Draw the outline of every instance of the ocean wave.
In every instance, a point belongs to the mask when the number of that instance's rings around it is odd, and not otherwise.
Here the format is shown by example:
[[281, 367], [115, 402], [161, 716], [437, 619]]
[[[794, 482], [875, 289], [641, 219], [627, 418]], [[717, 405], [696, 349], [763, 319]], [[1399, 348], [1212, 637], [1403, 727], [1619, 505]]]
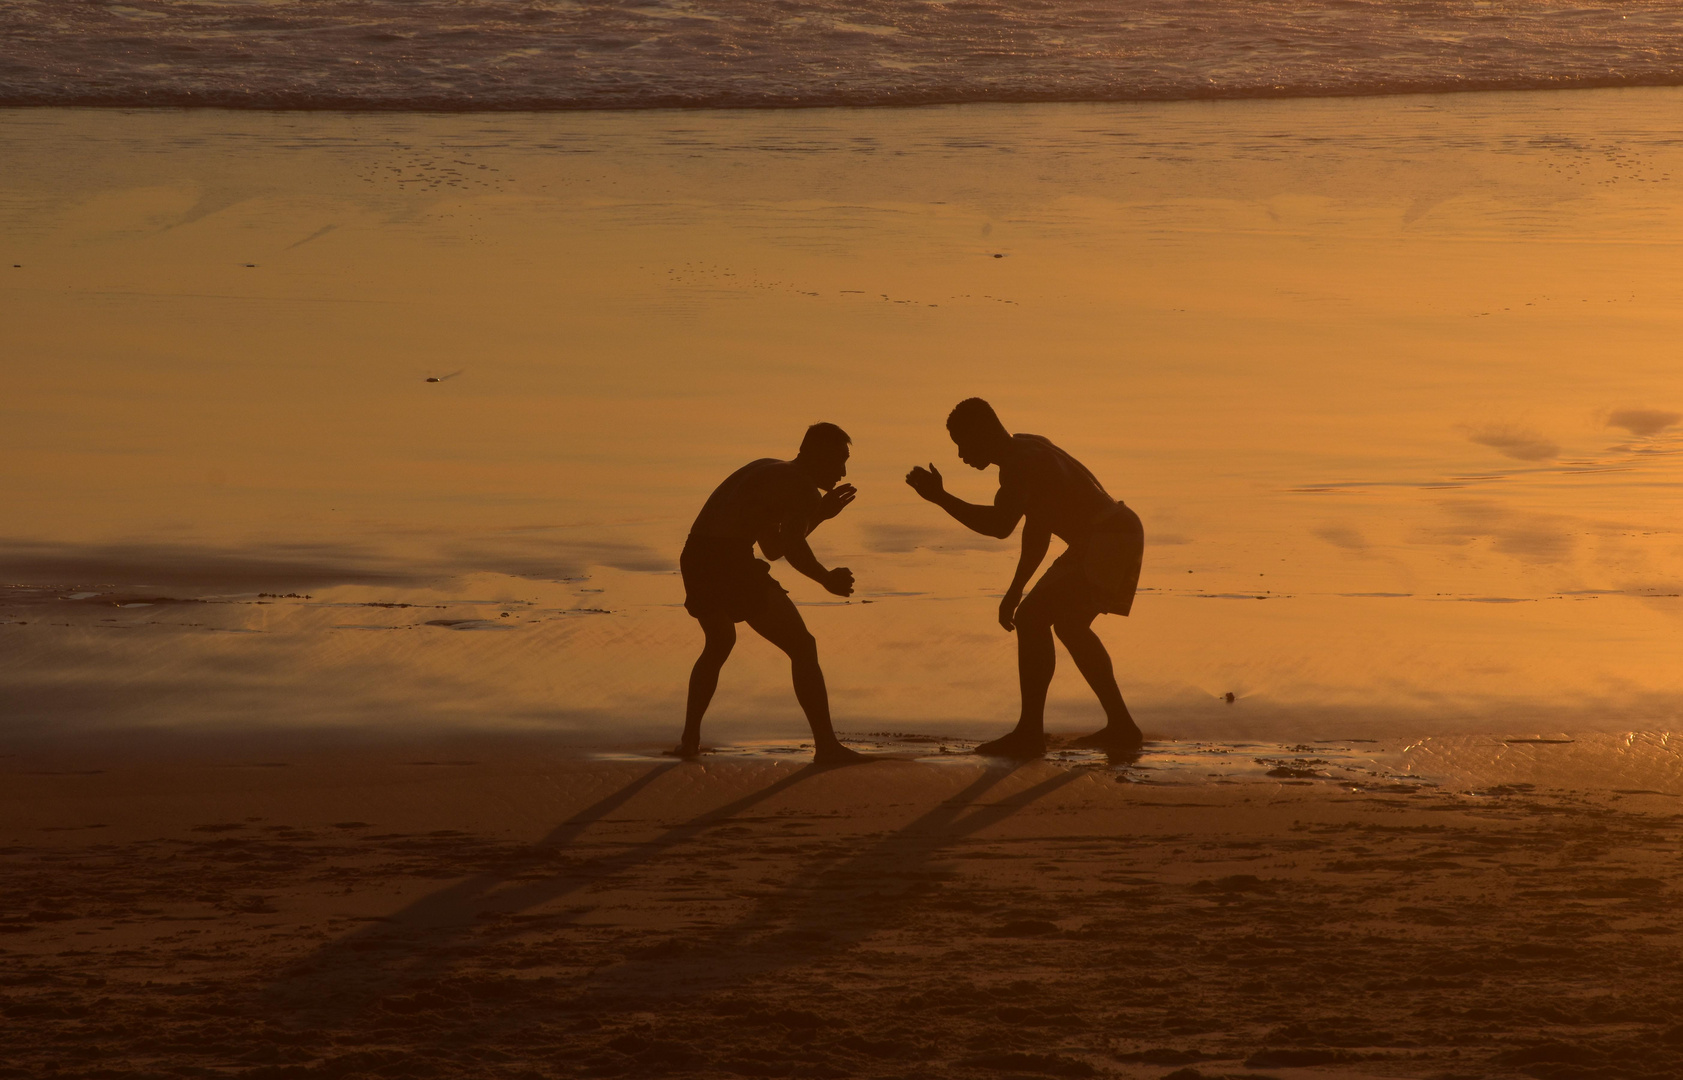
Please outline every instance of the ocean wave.
[[144, 0], [70, 4], [43, 0], [0, 0], [0, 105], [196, 106], [416, 111], [905, 105], [976, 102], [1175, 100], [1683, 84], [1683, 7], [1666, 0], [1567, 2], [1315, 0], [1146, 0], [1124, 4], [1085, 0], [859, 0], [799, 4], [788, 0], [647, 0]]

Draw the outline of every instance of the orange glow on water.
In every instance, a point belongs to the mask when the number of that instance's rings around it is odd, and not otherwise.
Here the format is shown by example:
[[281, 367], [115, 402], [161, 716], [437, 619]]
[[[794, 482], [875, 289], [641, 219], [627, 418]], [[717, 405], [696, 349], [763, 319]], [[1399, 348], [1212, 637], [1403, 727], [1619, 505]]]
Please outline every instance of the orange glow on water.
[[[1683, 163], [1663, 128], [1675, 91], [1581, 92], [1541, 111], [1503, 95], [1394, 100], [841, 112], [448, 117], [31, 112], [7, 114], [0, 309], [8, 330], [2, 579], [188, 597], [293, 590], [312, 599], [199, 606], [9, 608], [2, 628], [18, 716], [75, 706], [100, 722], [218, 720], [566, 725], [623, 732], [671, 729], [698, 637], [671, 569], [688, 522], [717, 479], [752, 456], [791, 454], [806, 422], [830, 418], [852, 431], [859, 503], [813, 538], [826, 560], [858, 575], [855, 603], [804, 609], [823, 649], [838, 726], [1000, 727], [1013, 715], [1012, 641], [991, 622], [1015, 549], [964, 533], [903, 486], [905, 469], [933, 459], [968, 499], [992, 490], [955, 460], [940, 420], [959, 397], [988, 396], [1015, 430], [1046, 434], [1073, 452], [1144, 519], [1149, 547], [1133, 617], [1100, 619], [1131, 703], [1149, 731], [1663, 727], [1676, 718], [1681, 543], [1676, 532]], [[780, 657], [745, 647], [714, 706], [720, 732], [799, 729]], [[1054, 685], [1054, 726], [1089, 726], [1093, 705], [1067, 664]], [[113, 707], [89, 683], [151, 687]], [[827, 598], [779, 567], [798, 601]]]

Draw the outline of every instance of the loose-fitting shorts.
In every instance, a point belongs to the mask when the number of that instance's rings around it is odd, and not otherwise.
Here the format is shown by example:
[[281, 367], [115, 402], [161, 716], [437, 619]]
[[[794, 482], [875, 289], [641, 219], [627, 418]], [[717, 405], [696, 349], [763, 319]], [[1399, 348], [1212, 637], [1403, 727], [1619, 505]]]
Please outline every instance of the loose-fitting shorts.
[[1043, 603], [1077, 600], [1100, 613], [1129, 614], [1137, 589], [1143, 558], [1143, 527], [1137, 514], [1119, 503], [1115, 510], [1109, 512], [1076, 540], [1050, 566], [1031, 591], [1030, 596], [1040, 595]]
[[752, 539], [698, 536], [691, 534], [680, 556], [680, 569], [686, 592], [685, 609], [699, 620], [728, 618], [733, 622], [740, 622], [758, 615], [771, 597], [786, 592], [769, 573], [769, 563], [754, 556]]

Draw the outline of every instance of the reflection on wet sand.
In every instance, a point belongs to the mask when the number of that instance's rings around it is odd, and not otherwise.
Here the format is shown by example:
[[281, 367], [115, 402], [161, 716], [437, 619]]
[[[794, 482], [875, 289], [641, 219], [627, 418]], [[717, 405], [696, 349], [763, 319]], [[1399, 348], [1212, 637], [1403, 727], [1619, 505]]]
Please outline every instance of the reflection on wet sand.
[[[1074, 739], [1053, 740], [1043, 762], [1061, 769], [1096, 772], [1122, 783], [1156, 786], [1260, 785], [1265, 788], [1308, 787], [1334, 791], [1416, 794], [1432, 789], [1469, 798], [1522, 790], [1570, 791], [1587, 788], [1619, 795], [1649, 794], [1683, 799], [1683, 743], [1664, 733], [1626, 732], [1575, 736], [1462, 734], [1402, 740], [1354, 738], [1278, 743], [1244, 741], [1147, 739], [1140, 756], [1118, 761], [1101, 750], [1070, 745]], [[1014, 767], [1010, 759], [979, 754], [980, 738], [884, 731], [841, 734], [849, 745], [883, 759], [936, 765]], [[784, 761], [811, 752], [810, 743], [760, 738], [704, 747], [703, 761]], [[590, 751], [590, 758], [603, 761], [658, 761], [658, 751], [626, 749]]]
[[[182, 587], [12, 588], [0, 600], [6, 738], [21, 743], [79, 735], [104, 738], [129, 727], [282, 736], [288, 729], [363, 731], [380, 740], [419, 730], [550, 730], [575, 743], [611, 746], [670, 739], [683, 714], [682, 688], [698, 641], [675, 575], [598, 569], [581, 581], [543, 582], [497, 575], [467, 575], [427, 587], [307, 586], [294, 590], [199, 595]], [[1120, 665], [1136, 674], [1147, 731], [1174, 738], [1292, 743], [1343, 737], [1394, 739], [1482, 731], [1507, 735], [1666, 728], [1677, 703], [1664, 681], [1672, 669], [1669, 637], [1580, 639], [1585, 626], [1639, 626], [1664, 617], [1673, 598], [1615, 593], [1500, 601], [1497, 597], [1300, 596], [1270, 601], [1165, 590], [1137, 601], [1152, 630], [1110, 639]], [[821, 644], [838, 727], [845, 731], [913, 730], [951, 738], [1000, 729], [1016, 712], [1010, 689], [1011, 636], [987, 627], [999, 601], [981, 589], [902, 596], [868, 593], [832, 607], [801, 601], [800, 610]], [[787, 658], [757, 640], [738, 646], [708, 724], [712, 739], [785, 738], [806, 728], [788, 690]], [[1420, 685], [1392, 667], [1397, 642], [1434, 635], [1458, 649], [1458, 684]], [[1092, 730], [1101, 721], [1096, 707], [1073, 675], [1049, 701], [1048, 728], [1056, 735]], [[1597, 668], [1642, 676], [1539, 703], [1530, 696]], [[1549, 649], [1514, 655], [1522, 641], [1541, 641]], [[1324, 641], [1327, 648], [1305, 657], [1305, 641]]]
[[[1161, 786], [1198, 786], [1250, 783], [1305, 786], [1322, 780], [1351, 791], [1380, 790], [1411, 792], [1442, 781], [1412, 772], [1407, 755], [1369, 740], [1304, 744], [1147, 740], [1139, 752], [1115, 757], [1102, 749], [1069, 745], [1075, 740], [1052, 740], [1043, 761], [1062, 769], [1103, 771], [1119, 782]], [[1012, 767], [1013, 758], [987, 755], [980, 740], [943, 736], [880, 732], [861, 735], [843, 732], [847, 745], [878, 758], [938, 765], [988, 765], [996, 769]], [[704, 760], [778, 760], [810, 754], [812, 744], [780, 740], [748, 740], [703, 748]], [[593, 751], [593, 759], [608, 761], [653, 760], [650, 753], [631, 750]]]
[[[970, 392], [1010, 402], [1013, 426], [1051, 432], [1152, 523], [1136, 615], [1099, 628], [1143, 725], [1182, 737], [1313, 738], [1328, 734], [1665, 727], [1678, 717], [1677, 415], [1675, 267], [1683, 165], [1667, 125], [1675, 90], [1559, 95], [1452, 95], [1423, 99], [707, 115], [439, 117], [29, 111], [6, 114], [0, 229], [11, 254], [0, 287], [9, 352], [0, 584], [52, 588], [50, 603], [0, 595], [0, 692], [9, 726], [392, 724], [546, 725], [615, 741], [672, 724], [694, 639], [673, 572], [688, 514], [719, 477], [788, 434], [764, 417], [836, 418], [857, 440], [858, 503], [826, 541], [859, 580], [851, 605], [792, 584], [823, 652], [838, 724], [857, 729], [963, 730], [1011, 723], [1009, 636], [986, 630], [1012, 555], [1006, 546], [929, 520], [899, 480], [908, 461], [954, 461], [931, 420]], [[788, 735], [779, 658], [744, 646], [710, 719], [724, 738]], [[410, 184], [409, 162], [442, 151], [497, 168], [495, 191]], [[1078, 682], [1060, 676], [1049, 691], [1050, 731], [1092, 730], [1100, 719]], [[80, 594], [230, 602], [89, 611]]]

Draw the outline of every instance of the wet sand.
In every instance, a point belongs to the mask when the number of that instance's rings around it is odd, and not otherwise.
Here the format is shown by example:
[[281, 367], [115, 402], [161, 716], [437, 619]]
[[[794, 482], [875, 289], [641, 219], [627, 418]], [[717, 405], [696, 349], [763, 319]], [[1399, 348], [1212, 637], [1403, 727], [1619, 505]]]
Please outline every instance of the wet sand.
[[[1176, 737], [1297, 737], [1670, 728], [1680, 719], [1677, 455], [1683, 448], [1677, 273], [1683, 213], [1677, 89], [1642, 90], [1149, 105], [451, 116], [41, 110], [0, 112], [0, 318], [8, 328], [0, 570], [0, 588], [0, 727], [19, 731], [150, 727], [557, 728], [618, 742], [667, 730], [699, 639], [672, 570], [685, 530], [714, 483], [748, 459], [791, 451], [807, 422], [830, 418], [851, 431], [859, 502], [813, 538], [821, 559], [854, 568], [860, 592], [846, 605], [779, 567], [820, 641], [840, 723], [854, 730], [970, 730], [1011, 723], [1013, 642], [992, 615], [1015, 558], [1012, 545], [968, 534], [905, 488], [908, 467], [935, 460], [964, 498], [991, 498], [990, 481], [958, 464], [940, 421], [958, 398], [989, 396], [1015, 430], [1043, 433], [1074, 453], [1146, 522], [1148, 548], [1134, 617], [1098, 620], [1140, 717]], [[747, 641], [727, 669], [712, 721], [721, 737], [781, 737], [801, 730], [780, 656]], [[1098, 726], [1088, 690], [1065, 664], [1051, 692], [1056, 730]]]
[[[1675, 1077], [1683, 1066], [1676, 929], [1683, 791], [1564, 782], [1603, 766], [1617, 746], [1468, 739], [1438, 747], [1281, 747], [1301, 768], [1287, 778], [1246, 748], [1228, 748], [1214, 777], [1053, 761], [1011, 767], [958, 754], [945, 763], [902, 759], [822, 772], [765, 746], [678, 764], [634, 748], [590, 756], [540, 740], [484, 738], [320, 749], [207, 747], [148, 756], [118, 748], [14, 754], [3, 762], [0, 952], [7, 1076], [454, 1076], [1169, 1077]], [[1427, 782], [1414, 766], [1471, 759], [1453, 781]], [[1197, 746], [1153, 744], [1141, 766], [1196, 756]], [[931, 754], [942, 741], [875, 740], [900, 755]]]

